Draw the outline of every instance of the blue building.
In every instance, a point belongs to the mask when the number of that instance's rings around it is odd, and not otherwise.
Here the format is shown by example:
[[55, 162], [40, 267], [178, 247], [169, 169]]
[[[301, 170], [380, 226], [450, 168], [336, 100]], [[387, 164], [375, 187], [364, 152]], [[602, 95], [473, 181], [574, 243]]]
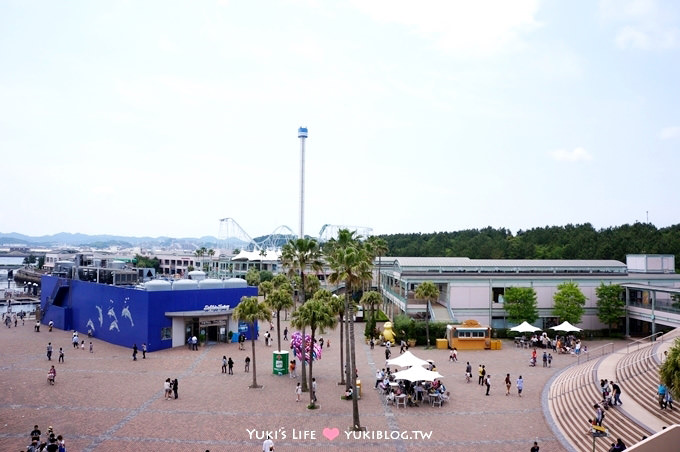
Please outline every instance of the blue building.
[[257, 288], [247, 286], [243, 280], [234, 281], [208, 280], [197, 281], [180, 280], [172, 284], [166, 281], [150, 281], [142, 288], [134, 286], [118, 286], [45, 275], [41, 281], [41, 322], [46, 324], [53, 320], [55, 327], [66, 330], [75, 330], [83, 334], [90, 332], [97, 339], [125, 347], [146, 343], [149, 352], [184, 345], [189, 337], [196, 336], [203, 342], [214, 343], [230, 340], [229, 333], [243, 332], [249, 340], [250, 332], [246, 325], [232, 319], [233, 310], [244, 296], [257, 296]]

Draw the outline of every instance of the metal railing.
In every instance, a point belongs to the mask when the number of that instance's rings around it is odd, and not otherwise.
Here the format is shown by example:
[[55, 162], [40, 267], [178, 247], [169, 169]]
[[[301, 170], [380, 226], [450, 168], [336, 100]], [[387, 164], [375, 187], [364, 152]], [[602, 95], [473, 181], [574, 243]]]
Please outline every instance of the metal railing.
[[582, 348], [577, 358], [577, 363], [580, 364], [583, 362], [587, 362], [593, 359], [601, 357], [611, 353], [613, 353], [614, 345], [613, 343], [608, 343], [601, 346], [586, 352], [584, 352]]
[[[592, 369], [585, 367], [578, 372], [577, 374], [553, 384], [556, 389], [549, 397], [550, 400], [565, 395], [589, 385], [597, 385], [597, 383], [592, 375], [586, 377], [587, 380], [576, 386], [570, 388], [566, 391], [561, 390], [565, 385], [575, 379], [580, 379], [584, 377], [584, 373], [587, 372], [592, 373]], [[587, 352], [579, 355], [576, 366], [589, 361], [592, 359], [599, 358], [613, 352], [613, 343], [608, 343]]]
[[[656, 341], [656, 336], [661, 336], [661, 342], [663, 342], [664, 338], [663, 336], [664, 332], [658, 332], [641, 339], [636, 340], [629, 344], [626, 348], [626, 354], [630, 353], [630, 347], [635, 346], [637, 347], [635, 351], [639, 350], [641, 345], [645, 347], [651, 345], [653, 345]], [[643, 344], [643, 342], [647, 342], [645, 341], [649, 340], [649, 342]]]
[[[626, 365], [616, 369], [617, 375], [621, 370], [621, 376], [617, 377], [620, 381], [624, 381], [631, 378], [644, 374], [652, 370], [657, 369], [657, 365], [653, 362], [651, 353], [649, 356], [646, 356]], [[639, 370], [634, 373], [630, 374], [622, 372], [629, 367], [636, 365], [642, 362], [645, 364], [643, 369]]]

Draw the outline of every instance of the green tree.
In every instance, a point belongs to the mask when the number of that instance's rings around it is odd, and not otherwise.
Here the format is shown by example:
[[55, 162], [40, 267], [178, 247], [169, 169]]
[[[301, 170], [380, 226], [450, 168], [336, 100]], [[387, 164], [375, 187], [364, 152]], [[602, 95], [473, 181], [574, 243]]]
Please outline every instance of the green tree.
[[[315, 239], [307, 238], [300, 238], [290, 241], [282, 247], [281, 260], [283, 266], [288, 269], [289, 275], [296, 275], [300, 277], [300, 286], [298, 292], [301, 299], [301, 303], [305, 304], [305, 284], [306, 280], [305, 275], [308, 268], [313, 271], [318, 271], [322, 269], [321, 252], [318, 243]], [[306, 377], [306, 365], [305, 360], [301, 360], [301, 377], [302, 390], [307, 392], [308, 388]], [[303, 338], [305, 337], [305, 329], [301, 331]]]
[[659, 374], [661, 382], [663, 382], [674, 398], [680, 398], [680, 338], [676, 338], [674, 344], [669, 348], [667, 357], [659, 369]]
[[565, 282], [557, 285], [557, 291], [553, 297], [554, 301], [553, 314], [561, 320], [566, 321], [574, 325], [580, 323], [582, 317], [584, 313], [584, 306], [586, 301], [586, 297], [581, 291], [577, 283], [573, 282]]
[[276, 312], [277, 328], [278, 350], [281, 351], [281, 339], [280, 318], [280, 314], [282, 310], [291, 308], [294, 304], [291, 291], [284, 288], [278, 288], [273, 290], [273, 291], [266, 301], [269, 307]]
[[338, 316], [340, 325], [340, 373], [341, 377], [339, 385], [346, 385], [344, 368], [345, 370], [344, 345], [344, 329], [343, 327], [345, 311], [345, 304], [344, 299], [337, 296], [338, 295], [334, 295], [328, 302], [330, 308], [333, 313]]
[[[382, 292], [381, 279], [381, 259], [389, 250], [387, 243], [384, 239], [376, 236], [370, 236], [367, 240], [369, 246], [373, 257], [378, 257], [378, 282], [377, 280], [378, 293], [381, 294]], [[371, 314], [374, 315], [373, 304]], [[382, 295], [381, 300], [382, 302]]]
[[248, 285], [251, 286], [259, 286], [260, 280], [259, 272], [255, 267], [251, 267], [246, 274], [246, 280]]
[[272, 280], [274, 276], [272, 272], [267, 270], [261, 270], [259, 274], [260, 278], [260, 282], [272, 281], [270, 280]]
[[346, 347], [349, 363], [346, 367], [346, 384], [352, 386], [353, 427], [356, 431], [361, 430], [359, 415], [358, 402], [355, 380], [353, 373], [356, 368], [355, 334], [353, 316], [353, 303], [350, 299], [354, 289], [361, 288], [363, 282], [372, 279], [372, 258], [360, 241], [355, 232], [351, 232], [346, 229], [341, 229], [338, 234], [338, 239], [331, 244], [327, 258], [331, 270], [329, 281], [333, 284], [344, 282], [345, 286], [345, 323], [348, 334], [345, 340], [349, 342]]
[[248, 386], [251, 388], [258, 388], [262, 387], [257, 384], [256, 373], [255, 338], [256, 334], [255, 329], [255, 323], [259, 321], [271, 321], [271, 311], [265, 303], [260, 303], [257, 297], [243, 297], [240, 302], [234, 310], [234, 316], [237, 320], [241, 320], [247, 323], [251, 334], [252, 362], [253, 366], [253, 370], [252, 374], [253, 378], [252, 385]]
[[611, 336], [612, 325], [620, 320], [625, 314], [625, 301], [622, 297], [623, 289], [620, 285], [615, 284], [609, 285], [605, 285], [603, 281], [595, 290], [598, 299], [597, 302], [597, 306], [598, 310], [597, 315], [600, 321], [608, 325], [609, 333]]
[[426, 332], [427, 348], [430, 348], [429, 323], [430, 323], [430, 308], [431, 302], [438, 300], [440, 292], [436, 285], [431, 281], [425, 281], [417, 286], [415, 296], [417, 299], [426, 300]]
[[264, 300], [265, 301], [266, 301], [269, 294], [271, 294], [274, 289], [274, 284], [270, 281], [265, 281], [260, 283], [258, 287], [259, 289], [259, 293], [263, 296]]
[[533, 287], [510, 287], [505, 289], [504, 300], [504, 308], [508, 314], [508, 321], [518, 324], [524, 321], [533, 324], [539, 318], [537, 302], [537, 295]]
[[[302, 329], [309, 326], [311, 333], [311, 338], [312, 350], [316, 340], [315, 333], [318, 328], [335, 327], [336, 321], [334, 315], [329, 306], [328, 302], [333, 295], [327, 290], [320, 290], [314, 294], [313, 298], [302, 305], [293, 315], [291, 324], [296, 327]], [[315, 401], [315, 394], [310, 390], [310, 403], [308, 408], [312, 409], [316, 408]], [[309, 381], [313, 382], [313, 367], [314, 359], [310, 359], [309, 366]], [[302, 350], [306, 349], [303, 335], [303, 339]]]
[[677, 309], [680, 308], [680, 294], [672, 294], [671, 297], [672, 303], [673, 301], [672, 306]]
[[380, 304], [382, 300], [382, 296], [378, 292], [374, 291], [368, 291], [363, 294], [359, 304], [370, 307], [370, 318], [375, 320], [375, 306]]

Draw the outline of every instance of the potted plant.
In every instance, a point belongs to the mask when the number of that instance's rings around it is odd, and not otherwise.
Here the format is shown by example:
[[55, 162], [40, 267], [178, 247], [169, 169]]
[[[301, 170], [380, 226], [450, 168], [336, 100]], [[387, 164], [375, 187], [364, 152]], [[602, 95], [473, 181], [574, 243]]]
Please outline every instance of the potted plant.
[[417, 340], [414, 338], [409, 338], [407, 341], [408, 346], [411, 347], [417, 346], [416, 345]]

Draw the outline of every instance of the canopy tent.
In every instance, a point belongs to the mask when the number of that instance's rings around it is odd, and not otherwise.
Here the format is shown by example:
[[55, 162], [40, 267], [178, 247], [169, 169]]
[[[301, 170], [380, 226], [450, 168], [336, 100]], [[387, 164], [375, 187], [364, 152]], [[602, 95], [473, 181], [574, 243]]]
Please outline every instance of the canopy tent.
[[418, 366], [413, 366], [406, 370], [401, 371], [394, 374], [394, 378], [398, 380], [407, 380], [412, 382], [423, 381], [429, 381], [431, 382], [438, 378], [443, 378], [442, 375], [435, 371], [430, 371], [422, 367]]
[[573, 332], [577, 332], [583, 330], [579, 328], [572, 325], [569, 322], [565, 321], [561, 324], [550, 328], [556, 331]]
[[388, 360], [387, 364], [391, 366], [408, 367], [430, 365], [427, 361], [419, 358], [414, 355], [409, 351], [402, 354], [395, 358]]
[[532, 333], [537, 331], [541, 331], [541, 328], [535, 327], [527, 322], [525, 321], [520, 324], [510, 329], [510, 331], [524, 333]]

